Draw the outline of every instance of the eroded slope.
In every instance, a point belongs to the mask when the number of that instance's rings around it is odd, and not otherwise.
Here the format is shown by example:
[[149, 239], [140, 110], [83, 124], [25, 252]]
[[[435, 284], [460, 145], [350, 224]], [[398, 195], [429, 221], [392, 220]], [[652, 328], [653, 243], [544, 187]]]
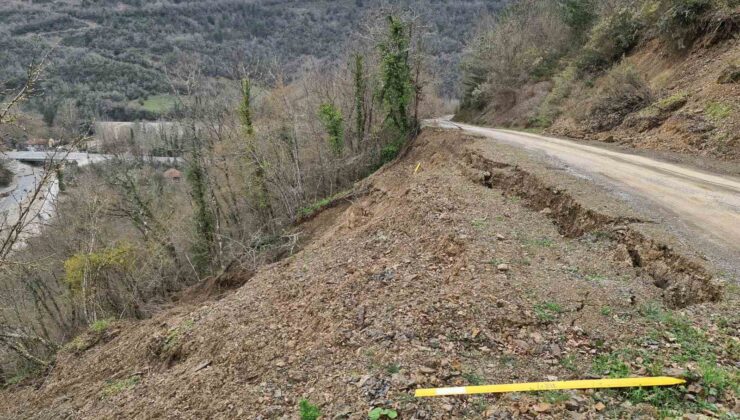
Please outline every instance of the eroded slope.
[[[558, 171], [549, 171], [551, 179], [518, 173], [510, 163], [515, 151], [456, 134], [426, 130], [405, 156], [356, 187], [365, 193], [309, 222], [304, 230], [322, 233], [299, 253], [258, 272], [239, 290], [221, 300], [176, 308], [148, 321], [118, 325], [96, 337], [85, 337], [60, 354], [54, 370], [36, 387], [20, 387], [0, 394], [0, 418], [298, 418], [298, 401], [304, 397], [319, 405], [326, 418], [364, 418], [374, 406], [393, 407], [405, 418], [481, 418], [508, 415], [634, 414], [654, 415], [670, 406], [683, 411], [731, 411], [738, 399], [729, 379], [737, 379], [737, 290], [727, 289], [723, 300], [709, 269], [691, 259], [691, 286], [706, 293], [676, 304], [670, 291], [648, 266], [637, 264], [625, 232], [638, 231], [639, 215], [577, 208], [579, 196], [587, 192], [593, 204], [596, 192]], [[626, 392], [560, 393], [418, 400], [411, 396], [415, 387], [575, 378], [610, 375], [676, 373], [670, 370], [688, 369], [698, 388], [634, 394]], [[548, 197], [544, 192], [556, 177], [570, 186], [568, 204]], [[708, 379], [707, 362], [711, 365], [725, 382]], [[667, 306], [684, 306], [681, 313], [670, 311]], [[638, 251], [641, 261], [651, 254]]]

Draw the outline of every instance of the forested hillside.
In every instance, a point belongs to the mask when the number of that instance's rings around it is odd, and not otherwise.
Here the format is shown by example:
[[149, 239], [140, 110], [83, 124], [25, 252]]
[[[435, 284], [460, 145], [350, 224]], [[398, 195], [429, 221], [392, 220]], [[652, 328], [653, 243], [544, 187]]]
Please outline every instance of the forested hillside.
[[[289, 79], [302, 70], [311, 67], [312, 59], [337, 59], [351, 33], [360, 31], [370, 15], [382, 13], [383, 0], [306, 1], [302, 0], [215, 0], [211, 1], [189, 0], [74, 0], [22, 1], [10, 0], [0, 3], [0, 65], [6, 87], [15, 87], [24, 79], [27, 64], [56, 44], [49, 71], [44, 78], [45, 95], [31, 104], [50, 124], [65, 100], [72, 99], [82, 114], [117, 120], [153, 119], [167, 112], [174, 103], [165, 69], [183, 60], [199, 62], [206, 76], [233, 78], [245, 64], [251, 73], [274, 79], [279, 75]], [[456, 82], [456, 69], [462, 47], [473, 25], [481, 14], [498, 10], [503, 1], [466, 0], [462, 1], [411, 0], [393, 3], [396, 9], [409, 8], [422, 15], [430, 33], [425, 47], [434, 52], [435, 66], [441, 73], [446, 93], [451, 96]]]
[[494, 125], [534, 129], [574, 138], [620, 143], [626, 146], [732, 159], [740, 158], [740, 98], [740, 41], [740, 2], [736, 0], [644, 0], [636, 1], [566, 0], [555, 2], [523, 0], [481, 26], [476, 36], [471, 38], [464, 62], [464, 88], [463, 109], [458, 118]]

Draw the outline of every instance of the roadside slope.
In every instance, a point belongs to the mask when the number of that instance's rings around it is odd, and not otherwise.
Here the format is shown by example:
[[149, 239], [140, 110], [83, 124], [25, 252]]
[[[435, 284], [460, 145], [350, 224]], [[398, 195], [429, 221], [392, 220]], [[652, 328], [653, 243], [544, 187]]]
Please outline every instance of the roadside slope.
[[[688, 255], [680, 255], [652, 236], [639, 215], [615, 203], [587, 182], [549, 168], [516, 149], [459, 134], [426, 129], [403, 157], [356, 186], [364, 194], [309, 221], [304, 230], [322, 232], [299, 253], [261, 270], [239, 290], [221, 300], [176, 308], [144, 322], [119, 324], [102, 333], [82, 336], [59, 355], [56, 366], [37, 387], [17, 387], [0, 393], [0, 418], [231, 418], [297, 418], [299, 400], [305, 397], [319, 406], [327, 418], [364, 418], [372, 406], [394, 407], [405, 418], [479, 418], [530, 413], [562, 418], [566, 412], [657, 415], [659, 410], [723, 412], [737, 407], [737, 390], [732, 387], [737, 357], [737, 289], [724, 290], [713, 278], [712, 270]], [[658, 374], [687, 368], [699, 388], [641, 392], [554, 393], [513, 396], [416, 400], [410, 395], [418, 387], [634, 374]]]

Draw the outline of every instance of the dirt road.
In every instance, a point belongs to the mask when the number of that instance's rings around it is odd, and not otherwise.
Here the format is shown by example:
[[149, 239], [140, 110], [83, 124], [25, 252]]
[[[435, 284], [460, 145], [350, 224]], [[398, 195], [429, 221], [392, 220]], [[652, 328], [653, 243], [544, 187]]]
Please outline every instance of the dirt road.
[[588, 177], [621, 193], [642, 210], [648, 210], [653, 218], [667, 224], [682, 239], [721, 268], [736, 273], [740, 272], [740, 179], [708, 173], [638, 155], [618, 152], [567, 140], [520, 132], [486, 128], [451, 122], [444, 119], [430, 121], [429, 125], [458, 130], [543, 153], [559, 161], [577, 174]]

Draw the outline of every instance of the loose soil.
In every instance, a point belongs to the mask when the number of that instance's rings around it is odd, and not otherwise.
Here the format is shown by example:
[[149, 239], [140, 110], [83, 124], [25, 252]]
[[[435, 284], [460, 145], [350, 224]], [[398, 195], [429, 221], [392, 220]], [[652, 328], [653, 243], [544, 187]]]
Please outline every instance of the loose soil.
[[[672, 409], [700, 414], [738, 412], [738, 289], [715, 281], [712, 269], [691, 255], [677, 254], [667, 241], [643, 230], [643, 217], [595, 189], [592, 185], [524, 155], [521, 151], [460, 134], [426, 129], [401, 158], [356, 186], [355, 199], [337, 204], [296, 228], [310, 237], [302, 250], [249, 276], [242, 287], [220, 299], [194, 304], [192, 299], [147, 321], [117, 323], [104, 333], [82, 337], [59, 354], [56, 365], [44, 378], [8, 389], [0, 394], [0, 418], [153, 418], [200, 419], [204, 418], [295, 419], [303, 397], [319, 406], [326, 419], [364, 419], [373, 407], [393, 408], [405, 419], [659, 416]], [[414, 399], [414, 388], [664, 373], [689, 376], [693, 384], [668, 390], [573, 392]]]

